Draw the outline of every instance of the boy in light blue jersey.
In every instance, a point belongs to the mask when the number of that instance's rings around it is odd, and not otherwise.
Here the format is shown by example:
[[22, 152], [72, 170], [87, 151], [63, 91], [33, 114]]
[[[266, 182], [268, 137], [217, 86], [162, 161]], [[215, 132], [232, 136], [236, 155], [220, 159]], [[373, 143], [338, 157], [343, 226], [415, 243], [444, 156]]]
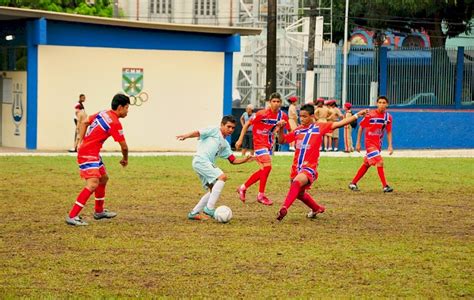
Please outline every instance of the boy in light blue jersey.
[[[224, 187], [227, 177], [222, 170], [215, 166], [215, 161], [216, 157], [226, 158], [233, 164], [240, 164], [252, 160], [252, 156], [241, 158], [235, 158], [229, 144], [224, 138], [231, 135], [235, 129], [236, 121], [232, 115], [222, 117], [220, 127], [213, 127], [202, 129], [185, 134], [177, 136], [177, 139], [183, 141], [188, 138], [199, 138], [199, 142], [197, 147], [197, 151], [192, 162], [192, 167], [199, 177], [204, 188], [209, 190], [200, 200], [194, 208], [188, 215], [188, 219], [195, 220], [207, 220], [207, 216], [214, 217], [215, 207], [217, 201]], [[206, 215], [200, 215], [201, 211]]]

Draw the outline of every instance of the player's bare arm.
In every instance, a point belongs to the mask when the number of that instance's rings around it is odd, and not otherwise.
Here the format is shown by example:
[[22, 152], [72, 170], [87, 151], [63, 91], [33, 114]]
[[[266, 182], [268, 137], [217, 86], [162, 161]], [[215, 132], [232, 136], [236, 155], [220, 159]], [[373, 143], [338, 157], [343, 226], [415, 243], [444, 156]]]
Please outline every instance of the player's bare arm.
[[242, 164], [247, 162], [252, 161], [254, 160], [254, 156], [248, 156], [240, 158], [236, 158], [232, 156], [233, 158], [233, 160], [229, 159], [230, 163], [234, 165]]
[[200, 135], [199, 131], [195, 131], [185, 134], [176, 136], [177, 139], [181, 141], [183, 141], [188, 138], [199, 138], [200, 136]]
[[80, 146], [85, 135], [87, 129], [90, 125], [91, 123], [86, 119], [79, 123], [78, 144], [78, 146]]
[[391, 132], [387, 132], [388, 149], [389, 155], [392, 155], [393, 154], [392, 137], [392, 132], [390, 131]]
[[366, 110], [362, 110], [350, 117], [337, 122], [333, 122], [332, 129], [334, 129], [342, 127], [356, 120], [360, 117], [361, 117], [365, 116], [368, 112], [368, 109], [364, 109]]
[[356, 147], [356, 151], [359, 152], [361, 151], [361, 138], [363, 129], [360, 125], [358, 131], [357, 136]]
[[241, 147], [245, 134], [247, 131], [250, 125], [250, 121], [247, 121], [243, 127], [240, 134], [239, 138], [235, 144], [236, 150], [239, 150]]
[[121, 147], [122, 157], [123, 155], [121, 162], [120, 160], [120, 164], [124, 167], [126, 167], [128, 164], [128, 146], [126, 142], [127, 141], [121, 141], [119, 143]]

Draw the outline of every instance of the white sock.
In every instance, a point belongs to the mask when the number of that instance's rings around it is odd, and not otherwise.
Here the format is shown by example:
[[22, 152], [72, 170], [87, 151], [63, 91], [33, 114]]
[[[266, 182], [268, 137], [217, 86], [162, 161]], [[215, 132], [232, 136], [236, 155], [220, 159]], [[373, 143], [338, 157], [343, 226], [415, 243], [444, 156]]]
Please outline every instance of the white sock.
[[195, 214], [201, 212], [208, 202], [210, 196], [210, 192], [207, 192], [200, 200], [194, 208], [193, 207], [192, 214]]
[[209, 200], [207, 203], [207, 207], [210, 209], [214, 209], [217, 201], [218, 200], [223, 189], [225, 184], [225, 182], [221, 180], [218, 180], [214, 185], [211, 192], [209, 199]]

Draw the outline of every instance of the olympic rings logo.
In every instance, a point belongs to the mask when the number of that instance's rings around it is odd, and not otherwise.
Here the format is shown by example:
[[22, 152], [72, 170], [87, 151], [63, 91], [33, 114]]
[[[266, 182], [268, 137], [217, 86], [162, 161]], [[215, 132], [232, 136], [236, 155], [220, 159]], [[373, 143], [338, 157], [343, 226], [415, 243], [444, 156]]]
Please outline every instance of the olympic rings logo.
[[149, 97], [147, 93], [143, 92], [142, 92], [137, 95], [133, 96], [129, 96], [130, 100], [130, 105], [140, 106], [144, 103], [148, 101]]

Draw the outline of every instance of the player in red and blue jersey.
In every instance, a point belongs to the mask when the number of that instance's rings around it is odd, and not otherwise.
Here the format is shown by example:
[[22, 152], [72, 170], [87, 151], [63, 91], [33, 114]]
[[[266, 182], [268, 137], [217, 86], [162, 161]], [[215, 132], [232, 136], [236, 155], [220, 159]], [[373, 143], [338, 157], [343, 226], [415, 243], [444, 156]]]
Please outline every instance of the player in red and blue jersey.
[[123, 167], [128, 166], [128, 148], [119, 119], [127, 117], [130, 100], [128, 96], [122, 94], [118, 94], [113, 97], [111, 105], [111, 110], [99, 112], [91, 116], [81, 124], [79, 134], [79, 145], [77, 157], [77, 161], [79, 165], [80, 175], [86, 181], [86, 185], [78, 196], [74, 205], [66, 218], [66, 223], [73, 226], [88, 225], [79, 215], [92, 193], [95, 193], [95, 211], [93, 215], [96, 220], [115, 217], [117, 214], [103, 208], [104, 204], [106, 186], [108, 178], [105, 166], [100, 155], [100, 151], [107, 138], [111, 136], [120, 144], [123, 157], [120, 163]]
[[387, 132], [388, 150], [390, 156], [393, 152], [392, 141], [392, 116], [386, 111], [389, 103], [388, 99], [384, 95], [377, 98], [377, 109], [369, 112], [360, 124], [357, 137], [356, 149], [359, 153], [361, 149], [361, 142], [362, 130], [365, 130], [365, 140], [366, 156], [364, 157], [364, 161], [349, 186], [350, 189], [354, 191], [359, 191], [357, 184], [371, 166], [377, 166], [377, 171], [383, 187], [383, 192], [392, 192], [393, 190], [387, 183], [385, 177], [383, 164], [383, 160], [381, 155], [382, 141], [385, 131]]
[[360, 116], [358, 115], [363, 115], [368, 111], [362, 111], [349, 118], [336, 122], [313, 123], [314, 111], [314, 106], [311, 104], [304, 104], [300, 110], [300, 117], [301, 125], [297, 127], [294, 131], [286, 135], [279, 131], [279, 140], [286, 143], [296, 142], [295, 153], [290, 175], [291, 181], [291, 186], [286, 198], [277, 215], [277, 220], [282, 220], [286, 215], [289, 209], [296, 199], [299, 199], [312, 209], [308, 214], [308, 218], [314, 218], [318, 214], [325, 212], [325, 207], [318, 204], [307, 191], [318, 177], [317, 167], [319, 162], [320, 150], [321, 144], [324, 136], [336, 129], [352, 122]]
[[241, 147], [244, 136], [247, 131], [248, 127], [253, 125], [253, 138], [255, 159], [259, 165], [259, 169], [250, 176], [246, 182], [237, 189], [241, 201], [245, 203], [246, 197], [246, 192], [249, 187], [258, 181], [260, 181], [257, 201], [265, 205], [272, 205], [273, 203], [265, 194], [266, 183], [272, 168], [271, 159], [272, 150], [274, 142], [274, 136], [275, 130], [279, 127], [278, 124], [285, 124], [285, 128], [290, 131], [287, 114], [281, 111], [282, 100], [279, 93], [272, 93], [269, 102], [269, 108], [259, 111], [251, 118], [247, 122], [243, 127], [239, 138], [235, 145], [237, 150]]

